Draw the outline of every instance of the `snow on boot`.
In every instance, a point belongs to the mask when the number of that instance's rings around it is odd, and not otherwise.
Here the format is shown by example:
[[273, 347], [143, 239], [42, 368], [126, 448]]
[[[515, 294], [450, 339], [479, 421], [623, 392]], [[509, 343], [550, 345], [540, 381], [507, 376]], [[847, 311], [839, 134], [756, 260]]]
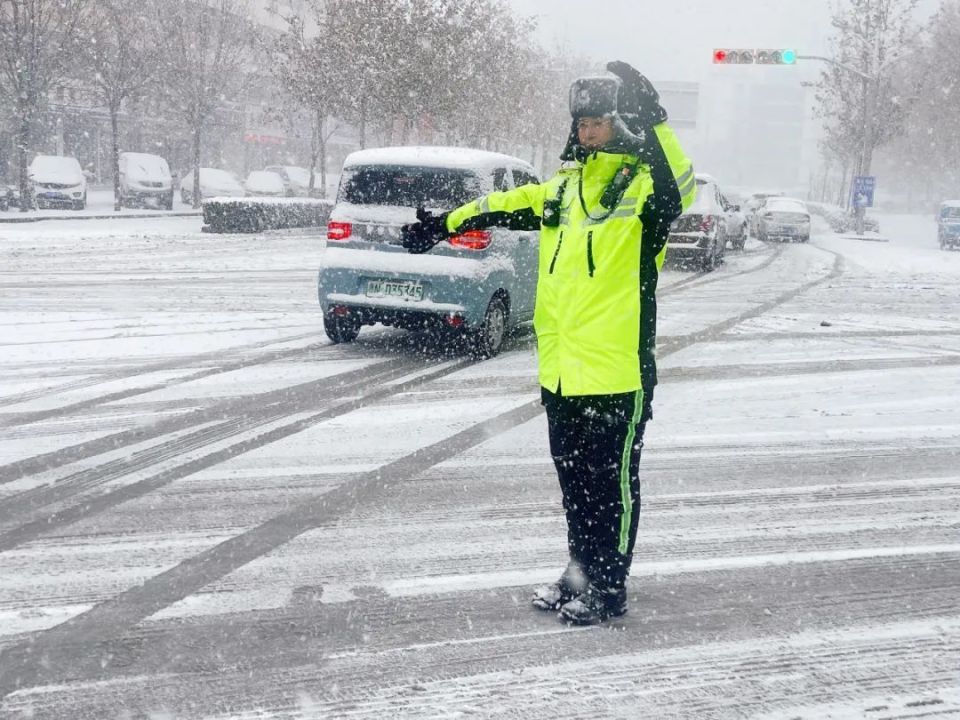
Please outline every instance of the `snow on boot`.
[[572, 564], [564, 572], [558, 581], [535, 588], [531, 602], [536, 608], [546, 611], [557, 611], [563, 605], [576, 597], [585, 590], [588, 584], [586, 578], [578, 567]]
[[627, 611], [627, 599], [625, 587], [617, 590], [607, 590], [601, 589], [591, 584], [584, 593], [564, 604], [560, 609], [560, 617], [571, 624], [580, 625], [591, 625], [600, 623], [610, 618], [624, 615]]

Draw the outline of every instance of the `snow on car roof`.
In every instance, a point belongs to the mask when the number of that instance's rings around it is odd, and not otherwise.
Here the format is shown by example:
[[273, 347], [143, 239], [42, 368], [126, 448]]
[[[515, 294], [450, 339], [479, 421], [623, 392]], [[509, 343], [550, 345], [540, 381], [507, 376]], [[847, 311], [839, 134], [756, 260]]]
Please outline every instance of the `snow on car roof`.
[[766, 208], [781, 207], [785, 207], [798, 208], [807, 211], [807, 206], [803, 201], [798, 199], [782, 197], [769, 197], [766, 202]]
[[65, 171], [80, 170], [80, 165], [76, 158], [68, 156], [37, 155], [32, 161], [30, 165], [32, 169], [45, 172], [58, 171]]
[[402, 165], [439, 167], [455, 169], [490, 169], [508, 164], [514, 166], [521, 166], [533, 172], [533, 168], [528, 163], [513, 156], [488, 151], [457, 147], [425, 146], [407, 146], [405, 147], [390, 147], [360, 150], [350, 154], [344, 162], [344, 167], [363, 165]]
[[951, 208], [956, 207], [960, 207], [960, 200], [948, 200], [941, 203], [941, 207], [949, 207]]

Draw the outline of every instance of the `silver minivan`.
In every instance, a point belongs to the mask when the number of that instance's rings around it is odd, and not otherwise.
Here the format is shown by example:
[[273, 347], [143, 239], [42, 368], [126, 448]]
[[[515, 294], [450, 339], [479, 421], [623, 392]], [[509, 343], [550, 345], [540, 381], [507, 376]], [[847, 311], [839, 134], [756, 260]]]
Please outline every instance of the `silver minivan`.
[[506, 333], [515, 326], [532, 321], [537, 279], [539, 232], [497, 228], [466, 232], [443, 242], [426, 255], [410, 255], [401, 245], [401, 225], [415, 222], [418, 206], [436, 212], [447, 211], [490, 192], [540, 182], [533, 168], [523, 160], [503, 154], [460, 148], [434, 147], [401, 147], [357, 151], [345, 160], [336, 201], [329, 220], [326, 247], [317, 283], [326, 333], [335, 344], [354, 341], [362, 326], [378, 323], [409, 329], [438, 329], [466, 338], [474, 355], [487, 358], [499, 353]]

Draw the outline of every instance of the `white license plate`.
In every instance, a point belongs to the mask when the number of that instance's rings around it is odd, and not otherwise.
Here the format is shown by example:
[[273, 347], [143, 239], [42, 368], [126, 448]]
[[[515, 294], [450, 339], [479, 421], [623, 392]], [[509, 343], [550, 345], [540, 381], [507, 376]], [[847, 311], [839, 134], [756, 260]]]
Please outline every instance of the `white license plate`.
[[394, 297], [412, 301], [422, 301], [424, 294], [423, 284], [417, 281], [405, 280], [397, 281], [381, 279], [368, 280], [366, 291], [366, 297], [379, 298]]

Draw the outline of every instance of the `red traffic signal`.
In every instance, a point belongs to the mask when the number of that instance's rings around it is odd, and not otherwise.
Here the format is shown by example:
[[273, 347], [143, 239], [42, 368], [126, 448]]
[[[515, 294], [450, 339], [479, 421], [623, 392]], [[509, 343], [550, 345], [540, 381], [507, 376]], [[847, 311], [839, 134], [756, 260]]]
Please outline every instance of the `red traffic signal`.
[[755, 62], [754, 51], [750, 49], [744, 49], [735, 48], [731, 49], [714, 49], [713, 62], [716, 64], [752, 64]]

